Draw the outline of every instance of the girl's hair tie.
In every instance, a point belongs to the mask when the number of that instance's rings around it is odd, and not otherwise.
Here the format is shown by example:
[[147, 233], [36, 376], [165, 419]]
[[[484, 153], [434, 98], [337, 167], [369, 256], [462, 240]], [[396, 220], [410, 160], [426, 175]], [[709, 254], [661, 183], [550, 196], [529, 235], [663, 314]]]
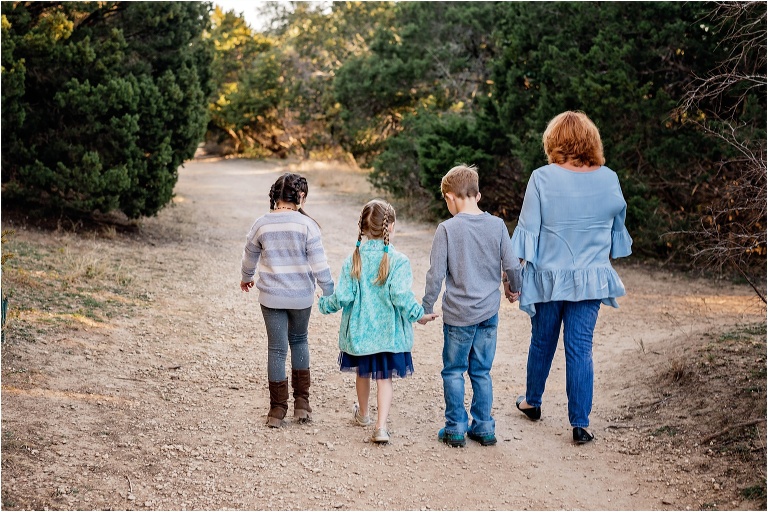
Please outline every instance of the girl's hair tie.
[[385, 245], [384, 250], [385, 253], [388, 253], [389, 251], [389, 246], [387, 245]]
[[356, 247], [360, 247], [361, 243], [362, 242], [358, 240], [356, 243]]

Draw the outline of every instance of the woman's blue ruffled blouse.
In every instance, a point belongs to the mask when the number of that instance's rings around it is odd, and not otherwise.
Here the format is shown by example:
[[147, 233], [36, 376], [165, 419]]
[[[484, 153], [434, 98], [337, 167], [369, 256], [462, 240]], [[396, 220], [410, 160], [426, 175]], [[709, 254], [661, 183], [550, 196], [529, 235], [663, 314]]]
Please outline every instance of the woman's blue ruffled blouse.
[[550, 164], [534, 170], [528, 183], [520, 217], [512, 237], [512, 243], [516, 255], [525, 261], [520, 308], [531, 316], [535, 315], [535, 303], [561, 300], [572, 301], [600, 299], [603, 304], [618, 307], [616, 298], [625, 295], [624, 285], [610, 263], [610, 259], [631, 255], [632, 240], [625, 227], [626, 205], [616, 173], [605, 166], [589, 172], [570, 171], [555, 164]]

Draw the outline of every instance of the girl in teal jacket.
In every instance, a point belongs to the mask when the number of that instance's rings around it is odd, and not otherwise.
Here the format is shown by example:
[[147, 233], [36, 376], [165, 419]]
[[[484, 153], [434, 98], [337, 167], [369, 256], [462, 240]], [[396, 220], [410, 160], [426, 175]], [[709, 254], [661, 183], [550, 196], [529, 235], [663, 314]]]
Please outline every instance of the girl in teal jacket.
[[[407, 257], [393, 248], [390, 243], [395, 221], [395, 210], [389, 203], [375, 199], [364, 206], [359, 221], [359, 234], [355, 251], [344, 262], [338, 284], [333, 294], [319, 298], [319, 310], [323, 315], [343, 310], [339, 336], [339, 363], [341, 371], [356, 371], [356, 387], [358, 402], [354, 409], [354, 420], [363, 427], [372, 424], [368, 411], [371, 378], [376, 379], [378, 414], [372, 439], [375, 443], [388, 443], [387, 419], [393, 396], [392, 377], [405, 377], [413, 373], [411, 352], [413, 345], [413, 322], [425, 323], [436, 318], [436, 314], [425, 315], [423, 308], [416, 300], [411, 288], [413, 279], [410, 263]], [[368, 239], [362, 244], [363, 235]]]

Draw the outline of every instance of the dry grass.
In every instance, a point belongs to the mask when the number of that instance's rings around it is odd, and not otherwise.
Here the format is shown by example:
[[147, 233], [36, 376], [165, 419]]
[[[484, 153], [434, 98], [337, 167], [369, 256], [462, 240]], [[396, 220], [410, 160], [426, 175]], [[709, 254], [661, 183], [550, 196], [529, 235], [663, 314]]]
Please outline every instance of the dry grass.
[[[634, 438], [634, 451], [663, 465], [671, 454], [697, 461], [693, 471], [683, 472], [670, 466], [670, 478], [687, 478], [691, 480], [689, 491], [700, 500], [700, 509], [728, 509], [731, 500], [750, 499], [766, 508], [766, 324], [745, 324], [719, 332], [714, 330], [702, 339], [682, 334], [673, 344], [685, 348], [685, 356], [679, 354], [658, 363], [656, 373], [649, 382], [649, 386], [659, 398], [648, 403], [631, 407], [628, 415], [638, 424], [655, 424], [652, 429], [638, 429]], [[700, 481], [713, 482], [702, 488]]]
[[5, 262], [2, 275], [3, 295], [9, 298], [10, 305], [6, 328], [8, 334], [20, 339], [33, 340], [40, 334], [57, 331], [72, 325], [85, 325], [104, 324], [113, 316], [127, 312], [141, 301], [127, 286], [133, 282], [133, 274], [113, 255], [120, 250], [114, 247], [116, 241], [99, 238], [98, 231], [85, 236], [62, 232], [51, 232], [19, 229], [16, 236], [10, 238], [4, 243], [3, 250], [14, 254], [14, 258]]
[[662, 380], [669, 384], [684, 385], [689, 384], [693, 381], [695, 374], [691, 366], [685, 359], [679, 358], [675, 358], [669, 361], [669, 367], [662, 375]]
[[369, 195], [377, 193], [367, 180], [368, 172], [345, 162], [300, 162], [287, 164], [281, 168], [286, 172], [292, 172], [304, 175], [310, 183], [310, 197], [312, 187], [328, 188], [345, 194], [358, 195]]

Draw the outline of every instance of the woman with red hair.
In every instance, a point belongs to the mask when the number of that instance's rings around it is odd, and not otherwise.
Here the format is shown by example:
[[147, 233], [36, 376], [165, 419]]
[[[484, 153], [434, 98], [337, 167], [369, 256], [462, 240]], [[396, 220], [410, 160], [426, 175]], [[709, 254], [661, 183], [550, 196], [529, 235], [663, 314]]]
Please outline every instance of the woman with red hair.
[[625, 295], [624, 285], [610, 263], [610, 258], [630, 256], [632, 240], [625, 227], [626, 205], [616, 173], [604, 165], [603, 147], [597, 127], [583, 112], [566, 111], [551, 119], [543, 135], [543, 145], [549, 164], [534, 170], [528, 183], [519, 221], [511, 239], [515, 253], [525, 261], [520, 308], [531, 316], [532, 332], [527, 362], [526, 394], [517, 398], [516, 405], [530, 420], [538, 420], [541, 416], [542, 398], [562, 326], [566, 363], [566, 387], [569, 417], [575, 444], [591, 442], [595, 437], [587, 431], [593, 396], [593, 378], [592, 341], [600, 304], [618, 307], [616, 298]]

